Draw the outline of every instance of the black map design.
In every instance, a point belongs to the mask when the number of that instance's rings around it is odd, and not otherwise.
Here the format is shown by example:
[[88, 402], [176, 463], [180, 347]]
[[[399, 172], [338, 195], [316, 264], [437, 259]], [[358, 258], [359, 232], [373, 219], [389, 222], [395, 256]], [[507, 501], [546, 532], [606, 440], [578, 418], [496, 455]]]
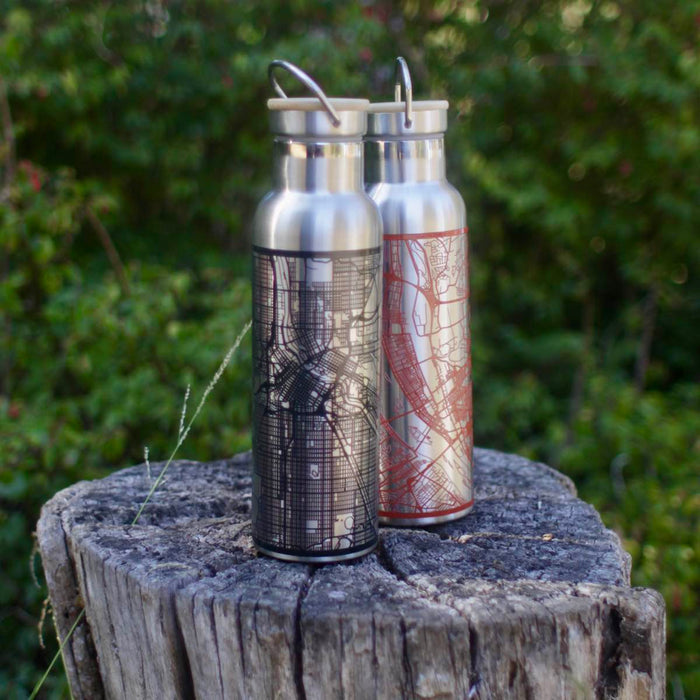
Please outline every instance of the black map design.
[[313, 254], [278, 252], [254, 247], [253, 300], [254, 423], [253, 442], [253, 536], [256, 544], [269, 551], [302, 557], [344, 555], [372, 547], [377, 540], [378, 470], [379, 453], [377, 431], [380, 344], [381, 260], [380, 249]]

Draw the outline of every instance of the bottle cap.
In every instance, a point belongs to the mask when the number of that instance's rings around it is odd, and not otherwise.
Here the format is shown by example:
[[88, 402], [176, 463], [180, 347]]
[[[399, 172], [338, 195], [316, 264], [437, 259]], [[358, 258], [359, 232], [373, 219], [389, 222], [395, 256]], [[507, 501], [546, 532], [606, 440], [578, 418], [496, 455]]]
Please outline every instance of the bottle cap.
[[[367, 137], [376, 139], [389, 138], [402, 138], [445, 133], [447, 126], [447, 110], [450, 104], [445, 100], [413, 101], [411, 76], [405, 59], [397, 56], [395, 74], [395, 102], [372, 103], [369, 108]], [[405, 99], [402, 102], [402, 86]]]
[[[269, 99], [267, 105], [270, 112], [270, 126], [275, 135], [303, 139], [358, 140], [366, 133], [369, 101], [364, 99], [336, 98], [328, 98], [318, 84], [307, 74], [295, 65], [283, 60], [274, 60], [269, 64], [268, 75], [272, 86], [280, 97]], [[317, 96], [308, 98], [289, 98], [279, 84], [274, 73], [278, 67], [288, 71], [310, 89]]]

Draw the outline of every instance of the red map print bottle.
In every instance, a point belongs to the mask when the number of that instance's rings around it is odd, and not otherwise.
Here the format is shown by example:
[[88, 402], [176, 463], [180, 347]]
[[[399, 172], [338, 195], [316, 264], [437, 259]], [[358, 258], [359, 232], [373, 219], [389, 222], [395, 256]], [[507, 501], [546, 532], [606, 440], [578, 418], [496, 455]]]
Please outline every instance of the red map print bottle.
[[[383, 250], [382, 367], [380, 415], [380, 522], [393, 525], [424, 525], [456, 519], [466, 514], [473, 505], [472, 473], [473, 445], [471, 355], [469, 322], [468, 245], [465, 204], [457, 191], [446, 181], [444, 145], [448, 103], [444, 101], [412, 101], [410, 77], [404, 59], [398, 59], [396, 101], [370, 105], [366, 146], [368, 166], [368, 192], [378, 205], [383, 221]], [[401, 81], [405, 90], [405, 100], [401, 101]]]

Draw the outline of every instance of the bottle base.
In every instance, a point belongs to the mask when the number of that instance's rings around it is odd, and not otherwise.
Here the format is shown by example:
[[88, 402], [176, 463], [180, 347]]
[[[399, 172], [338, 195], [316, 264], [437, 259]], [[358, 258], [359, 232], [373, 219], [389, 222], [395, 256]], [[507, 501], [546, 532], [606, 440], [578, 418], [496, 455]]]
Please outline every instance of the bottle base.
[[393, 513], [391, 514], [379, 512], [379, 524], [394, 527], [411, 527], [433, 525], [449, 522], [462, 518], [472, 510], [474, 503], [473, 499], [468, 505], [454, 512], [431, 515]]
[[365, 548], [341, 554], [333, 554], [325, 553], [317, 555], [288, 553], [274, 550], [254, 542], [257, 551], [267, 556], [281, 560], [290, 562], [319, 564], [343, 562], [362, 557], [373, 551], [377, 547], [378, 541]]

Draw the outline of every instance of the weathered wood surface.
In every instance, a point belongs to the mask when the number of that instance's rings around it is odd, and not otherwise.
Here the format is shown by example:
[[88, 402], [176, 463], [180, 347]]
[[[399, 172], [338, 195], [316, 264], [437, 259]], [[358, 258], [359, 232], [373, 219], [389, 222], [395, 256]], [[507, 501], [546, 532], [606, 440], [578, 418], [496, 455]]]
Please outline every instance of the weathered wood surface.
[[533, 698], [663, 698], [665, 682], [664, 600], [654, 591], [629, 587], [630, 562], [616, 535], [604, 528], [594, 508], [577, 499], [572, 482], [552, 469], [512, 455], [476, 449], [476, 502], [473, 512], [461, 521], [425, 529], [383, 529], [379, 550], [356, 563], [320, 566], [284, 563], [256, 555], [250, 537], [250, 455], [213, 463], [176, 462], [137, 526], [129, 526], [151, 483], [143, 466], [126, 469], [100, 481], [80, 483], [57, 494], [43, 510], [37, 531], [58, 629], [63, 636], [84, 605], [87, 615], [66, 647], [65, 660], [75, 698], [309, 698]]

